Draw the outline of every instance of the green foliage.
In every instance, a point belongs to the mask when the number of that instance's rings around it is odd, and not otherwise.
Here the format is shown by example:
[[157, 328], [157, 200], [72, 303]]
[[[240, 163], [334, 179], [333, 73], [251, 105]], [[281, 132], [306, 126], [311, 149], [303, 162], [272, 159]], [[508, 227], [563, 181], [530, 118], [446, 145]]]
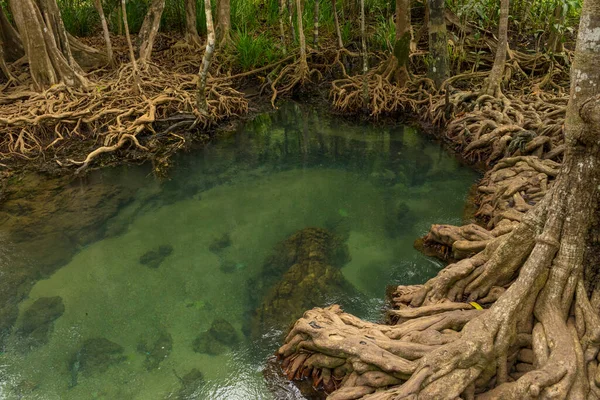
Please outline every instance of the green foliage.
[[79, 0], [58, 0], [57, 3], [60, 9], [65, 27], [67, 31], [75, 36], [89, 36], [96, 33], [96, 32], [100, 27], [100, 18], [91, 1]]
[[235, 31], [233, 35], [233, 48], [236, 64], [243, 70], [249, 70], [266, 65], [275, 61], [281, 56], [281, 52], [276, 44], [275, 40], [269, 37], [265, 34], [261, 34], [255, 35], [249, 34], [246, 29], [241, 31]]
[[343, 42], [347, 44], [348, 43], [353, 39], [353, 26], [351, 22], [349, 21], [344, 21], [343, 24], [340, 20], [340, 29]]
[[393, 51], [395, 40], [395, 29], [394, 16], [388, 18], [380, 17], [379, 16], [377, 20], [375, 32], [372, 38], [372, 50]]

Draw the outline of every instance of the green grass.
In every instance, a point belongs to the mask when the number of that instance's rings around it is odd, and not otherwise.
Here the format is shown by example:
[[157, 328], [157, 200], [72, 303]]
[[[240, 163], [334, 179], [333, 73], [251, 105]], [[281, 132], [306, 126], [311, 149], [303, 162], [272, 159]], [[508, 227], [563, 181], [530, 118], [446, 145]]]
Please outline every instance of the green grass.
[[249, 70], [263, 66], [273, 62], [281, 57], [281, 52], [274, 39], [264, 34], [253, 35], [244, 30], [239, 31], [234, 31], [233, 36], [233, 51], [236, 63], [242, 70]]

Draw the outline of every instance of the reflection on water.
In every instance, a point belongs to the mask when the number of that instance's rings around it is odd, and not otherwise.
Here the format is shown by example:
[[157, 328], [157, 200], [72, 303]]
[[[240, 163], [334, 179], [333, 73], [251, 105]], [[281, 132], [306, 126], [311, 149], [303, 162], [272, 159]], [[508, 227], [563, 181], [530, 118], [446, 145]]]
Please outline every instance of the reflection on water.
[[[265, 383], [265, 361], [277, 347], [287, 326], [264, 326], [252, 333], [253, 319], [276, 303], [270, 289], [279, 284], [278, 297], [291, 290], [282, 281], [285, 270], [274, 276], [272, 270], [302, 263], [289, 255], [289, 265], [276, 258], [277, 250], [290, 245], [285, 239], [306, 227], [319, 227], [317, 237], [334, 237], [346, 252], [343, 258], [323, 258], [324, 270], [334, 275], [341, 271], [343, 294], [335, 291], [327, 299], [364, 318], [378, 320], [386, 284], [422, 282], [436, 273], [441, 265], [415, 251], [411, 243], [434, 223], [460, 223], [466, 193], [476, 176], [409, 127], [375, 127], [352, 125], [323, 115], [311, 109], [289, 104], [273, 114], [261, 115], [241, 130], [197, 153], [178, 156], [170, 181], [160, 183], [149, 177], [148, 167], [130, 167], [101, 171], [60, 201], [62, 190], [40, 197], [54, 219], [41, 212], [31, 233], [19, 235], [17, 207], [12, 202], [0, 232], [29, 250], [0, 255], [5, 275], [19, 284], [19, 290], [0, 289], [7, 305], [12, 301], [19, 318], [6, 331], [0, 355], [0, 399], [274, 399], [271, 389], [277, 387], [278, 397], [301, 398], [295, 388], [275, 378]], [[89, 207], [98, 212], [114, 206], [100, 218], [82, 217]], [[34, 247], [40, 230], [51, 245]], [[49, 224], [66, 227], [58, 233], [41, 229]], [[66, 254], [55, 235], [68, 236]], [[73, 209], [64, 205], [83, 197], [87, 200]], [[10, 265], [30, 265], [19, 275]], [[103, 189], [95, 198], [88, 193], [101, 184]], [[27, 272], [39, 266], [47, 272]], [[29, 204], [30, 217], [37, 208]], [[288, 310], [290, 318], [299, 310]], [[0, 313], [11, 314], [8, 306]]]

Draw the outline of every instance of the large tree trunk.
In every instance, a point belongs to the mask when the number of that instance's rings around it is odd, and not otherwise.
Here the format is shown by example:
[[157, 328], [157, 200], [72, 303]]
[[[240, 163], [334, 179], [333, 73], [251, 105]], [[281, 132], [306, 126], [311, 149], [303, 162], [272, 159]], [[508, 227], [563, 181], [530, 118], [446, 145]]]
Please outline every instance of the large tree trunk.
[[197, 29], [197, 5], [196, 0], [185, 0], [186, 28], [185, 39], [187, 43], [195, 47], [201, 47], [201, 41]]
[[449, 74], [448, 68], [448, 43], [446, 31], [445, 14], [444, 12], [445, 4], [444, 0], [429, 0], [429, 49], [430, 53], [429, 76], [435, 83], [438, 88], [444, 80], [448, 78]]
[[11, 0], [10, 3], [16, 25], [21, 37], [25, 51], [29, 61], [31, 76], [35, 86], [39, 91], [58, 83], [63, 83], [68, 86], [78, 87], [87, 85], [87, 81], [81, 73], [81, 69], [74, 60], [70, 48], [68, 39], [55, 0], [42, 0], [39, 4], [31, 0]]
[[205, 7], [207, 30], [208, 35], [206, 47], [199, 73], [199, 78], [197, 86], [197, 107], [199, 112], [204, 115], [208, 115], [208, 104], [206, 94], [206, 88], [208, 71], [210, 67], [212, 59], [214, 53], [216, 37], [215, 32], [212, 15], [211, 4], [211, 0], [205, 0]]
[[496, 97], [501, 94], [501, 86], [504, 74], [506, 61], [507, 50], [508, 44], [507, 40], [508, 30], [509, 4], [509, 0], [501, 0], [499, 25], [498, 42], [494, 63], [491, 71], [486, 81], [481, 93]]
[[458, 398], [483, 400], [560, 399], [597, 399], [600, 392], [599, 352], [600, 346], [600, 283], [596, 278], [600, 266], [594, 265], [584, 269], [584, 251], [596, 241], [588, 231], [598, 209], [600, 174], [600, 59], [600, 0], [585, 0], [571, 75], [571, 97], [567, 110], [565, 132], [568, 149], [558, 177], [546, 195], [510, 232], [489, 241], [480, 253], [448, 266], [426, 284], [397, 288], [394, 301], [400, 308], [390, 312], [397, 322], [393, 325], [382, 325], [364, 322], [333, 307], [308, 311], [293, 327], [279, 353], [289, 379], [312, 376], [313, 384], [334, 393], [329, 399], [342, 400], [362, 398], [372, 400], [410, 399], [453, 400]]
[[148, 62], [151, 58], [154, 42], [160, 26], [160, 22], [165, 5], [165, 0], [153, 0], [143, 22], [139, 33], [138, 40], [140, 44], [139, 47], [139, 59], [141, 63]]
[[394, 51], [394, 55], [397, 63], [396, 70], [396, 79], [399, 86], [403, 87], [409, 79], [408, 72], [408, 67], [410, 52], [411, 31], [410, 10], [410, 0], [396, 0], [396, 18], [395, 25], [396, 29]]
[[230, 0], [218, 0], [218, 14], [217, 39], [220, 46], [224, 45], [230, 41], [231, 21], [231, 9]]
[[106, 46], [106, 54], [109, 61], [111, 65], [114, 65], [114, 58], [110, 36], [110, 34], [102, 5], [101, 0], [94, 0], [94, 5], [97, 10], [100, 17], [101, 23], [103, 29], [103, 33]]
[[21, 39], [17, 31], [13, 27], [6, 16], [1, 6], [0, 9], [0, 39], [3, 44], [5, 60], [10, 62], [18, 60], [25, 55], [25, 53]]

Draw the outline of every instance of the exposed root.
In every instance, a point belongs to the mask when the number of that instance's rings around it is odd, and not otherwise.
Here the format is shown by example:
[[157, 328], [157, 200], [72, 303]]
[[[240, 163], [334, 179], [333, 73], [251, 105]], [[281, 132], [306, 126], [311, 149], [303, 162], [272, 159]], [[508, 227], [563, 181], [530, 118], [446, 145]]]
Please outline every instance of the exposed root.
[[[477, 226], [468, 226], [458, 230], [436, 229], [438, 239], [452, 246], [465, 238], [486, 242], [483, 251], [448, 266], [424, 285], [398, 287], [394, 296], [394, 309], [389, 312], [391, 325], [373, 324], [344, 313], [336, 306], [308, 311], [295, 325], [278, 353], [289, 379], [310, 378], [315, 386], [331, 393], [329, 399], [466, 399], [589, 398], [599, 392], [597, 359], [600, 342], [600, 320], [597, 307], [600, 297], [589, 293], [584, 284], [583, 254], [587, 225], [596, 206], [595, 191], [581, 190], [584, 185], [597, 185], [599, 178], [593, 160], [595, 151], [578, 148], [583, 156], [578, 159], [571, 157], [563, 170], [578, 169], [579, 180], [558, 179], [545, 198], [523, 216], [518, 224], [501, 220], [491, 232]], [[510, 159], [489, 174], [488, 180], [508, 181], [497, 192], [499, 199], [512, 186], [519, 173], [532, 170], [547, 177], [557, 174], [557, 165], [543, 162], [536, 158], [519, 157]], [[492, 234], [509, 223], [513, 225], [510, 231], [501, 235]], [[581, 211], [566, 218], [567, 212], [575, 209]], [[567, 196], [574, 190], [582, 196]], [[510, 168], [521, 168], [512, 175]]]
[[270, 87], [272, 92], [271, 99], [271, 103], [275, 108], [275, 102], [278, 97], [290, 94], [297, 88], [302, 88], [314, 79], [318, 80], [322, 78], [321, 72], [317, 69], [310, 68], [306, 60], [305, 61], [300, 56], [296, 61], [283, 67], [275, 79], [271, 82]]
[[[155, 147], [153, 124], [157, 121], [176, 114], [195, 114], [198, 126], [205, 128], [218, 121], [236, 115], [247, 113], [248, 105], [242, 94], [223, 82], [214, 82], [209, 78], [207, 88], [208, 112], [202, 115], [195, 110], [195, 91], [197, 74], [169, 73], [157, 65], [147, 62], [139, 72], [139, 93], [133, 92], [135, 78], [130, 64], [123, 65], [120, 69], [104, 75], [100, 72], [94, 77], [95, 87], [84, 90], [74, 90], [58, 85], [42, 93], [21, 92], [19, 96], [14, 95], [21, 87], [1, 96], [0, 101], [3, 105], [0, 115], [0, 123], [5, 133], [0, 144], [0, 152], [4, 158], [16, 153], [29, 157], [38, 156], [46, 150], [59, 146], [67, 140], [74, 137], [93, 138], [100, 143], [100, 147], [92, 151], [84, 161], [71, 163], [86, 168], [98, 155], [122, 148], [125, 143], [133, 142], [139, 150], [153, 150], [139, 142], [142, 138]], [[171, 132], [167, 135], [176, 146], [184, 138]]]

